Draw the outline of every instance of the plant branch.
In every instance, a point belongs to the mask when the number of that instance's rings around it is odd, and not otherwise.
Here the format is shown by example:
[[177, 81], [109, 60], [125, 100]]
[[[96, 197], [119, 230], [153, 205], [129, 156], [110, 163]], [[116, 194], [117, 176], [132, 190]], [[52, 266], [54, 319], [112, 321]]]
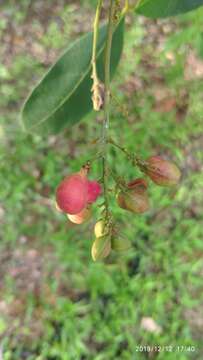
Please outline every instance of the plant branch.
[[126, 185], [122, 178], [121, 178], [115, 174], [112, 170], [110, 170], [110, 174], [117, 186], [119, 188], [123, 191], [126, 191]]
[[111, 96], [119, 110], [123, 117], [127, 119], [129, 122], [129, 113], [127, 107], [120, 102], [116, 95], [111, 92]]
[[111, 51], [113, 32], [113, 20], [114, 12], [115, 0], [110, 0], [109, 15], [107, 35], [106, 43], [105, 56], [105, 67], [104, 71], [105, 75], [104, 92], [104, 118], [103, 122], [102, 141], [103, 157], [102, 161], [103, 169], [103, 183], [104, 191], [105, 205], [106, 217], [108, 216], [109, 212], [108, 189], [108, 179], [107, 158], [108, 136], [109, 125], [110, 119], [110, 69]]
[[105, 104], [104, 109], [105, 117], [103, 131], [103, 139], [106, 143], [107, 142], [106, 135], [109, 127], [110, 113], [110, 69], [111, 51], [113, 32], [113, 23], [114, 5], [114, 1], [116, 0], [110, 0], [109, 19], [108, 27], [106, 44], [105, 55]]
[[112, 138], [109, 138], [108, 141], [109, 143], [116, 147], [120, 150], [127, 156], [129, 160], [132, 160], [132, 154], [130, 154], [126, 148], [121, 146], [115, 142]]
[[144, 168], [145, 170], [146, 164], [147, 166], [146, 161], [142, 160], [137, 156], [135, 154], [131, 153], [124, 147], [123, 147], [117, 143], [111, 138], [109, 138], [108, 141], [111, 144], [116, 147], [126, 155], [129, 161], [131, 161], [132, 165], [137, 166], [143, 171]]

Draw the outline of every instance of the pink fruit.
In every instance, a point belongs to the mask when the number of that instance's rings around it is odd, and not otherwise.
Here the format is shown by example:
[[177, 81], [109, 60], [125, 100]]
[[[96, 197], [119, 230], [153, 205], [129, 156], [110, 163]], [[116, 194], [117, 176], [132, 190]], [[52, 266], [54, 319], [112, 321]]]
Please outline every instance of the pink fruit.
[[80, 172], [79, 172], [66, 177], [60, 184], [58, 187], [56, 191], [56, 201], [59, 208], [60, 209], [65, 212], [72, 215], [80, 213], [86, 206], [87, 202], [88, 192], [88, 182], [86, 176]]
[[181, 177], [181, 173], [177, 166], [173, 163], [169, 161], [165, 160], [158, 156], [153, 156], [148, 159], [146, 163], [147, 163], [145, 170], [144, 170], [146, 174], [150, 177], [152, 181], [158, 185], [163, 186], [171, 186], [176, 185], [179, 181]]
[[75, 215], [80, 213], [84, 209], [85, 209], [88, 204], [95, 202], [98, 197], [101, 193], [101, 187], [99, 183], [95, 181], [89, 181], [87, 178], [88, 170], [86, 167], [82, 167], [80, 171], [71, 175], [67, 176], [59, 185], [56, 191], [56, 202], [58, 209], [70, 215]]
[[101, 188], [100, 184], [96, 181], [88, 181], [88, 194], [87, 199], [88, 203], [92, 203], [95, 202], [101, 193]]

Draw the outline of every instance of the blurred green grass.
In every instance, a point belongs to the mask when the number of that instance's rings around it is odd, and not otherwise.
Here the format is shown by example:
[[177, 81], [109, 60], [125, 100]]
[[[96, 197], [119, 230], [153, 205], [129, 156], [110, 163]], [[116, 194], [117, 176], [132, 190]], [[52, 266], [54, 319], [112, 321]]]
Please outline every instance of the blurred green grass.
[[[112, 109], [111, 134], [116, 140], [144, 157], [154, 154], [163, 154], [178, 163], [184, 175], [174, 199], [170, 191], [150, 185], [151, 211], [145, 216], [133, 216], [118, 209], [112, 198], [112, 209], [126, 236], [132, 241], [133, 249], [113, 262], [94, 264], [91, 259], [90, 252], [93, 236], [93, 226], [99, 216], [99, 210], [95, 208], [94, 217], [88, 225], [75, 227], [68, 223], [63, 215], [56, 213], [54, 206], [55, 188], [63, 176], [78, 169], [96, 150], [89, 142], [101, 133], [101, 116], [90, 115], [81, 124], [62, 133], [57, 138], [23, 133], [19, 121], [19, 109], [28, 91], [70, 40], [89, 28], [95, 2], [71, 2], [66, 6], [62, 0], [44, 3], [40, 1], [8, 1], [1, 7], [0, 34], [2, 42], [3, 61], [0, 65], [1, 86], [0, 91], [0, 201], [1, 233], [0, 334], [5, 360], [27, 359], [31, 360], [128, 359], [202, 359], [203, 354], [202, 341], [203, 308], [202, 295], [202, 258], [203, 254], [202, 201], [203, 175], [202, 171], [203, 149], [202, 137], [203, 89], [202, 77], [196, 74], [196, 67], [200, 72], [202, 61], [202, 35], [199, 30], [203, 24], [203, 10], [174, 19], [156, 22], [129, 17], [123, 58], [113, 85], [113, 90], [122, 106], [128, 107], [129, 115], [127, 120], [115, 105]], [[124, 156], [111, 148], [109, 152], [109, 162], [118, 173], [130, 179], [138, 175], [137, 169], [130, 168]], [[140, 345], [174, 346], [175, 351], [141, 351]], [[146, 316], [152, 318], [162, 331], [152, 331], [142, 328], [141, 323]], [[95, 164], [92, 177], [99, 177], [100, 166]], [[177, 345], [186, 347], [178, 352]], [[193, 62], [188, 63], [192, 55]]]

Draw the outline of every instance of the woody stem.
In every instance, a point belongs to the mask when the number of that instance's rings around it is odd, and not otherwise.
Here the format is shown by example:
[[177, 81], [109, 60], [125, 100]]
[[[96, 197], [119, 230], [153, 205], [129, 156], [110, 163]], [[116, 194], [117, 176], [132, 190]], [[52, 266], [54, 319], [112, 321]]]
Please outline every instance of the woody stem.
[[104, 82], [104, 116], [102, 134], [102, 149], [103, 149], [102, 153], [103, 179], [104, 194], [105, 204], [105, 208], [106, 216], [108, 216], [109, 212], [108, 186], [108, 178], [107, 159], [108, 137], [109, 126], [110, 118], [110, 68], [111, 52], [113, 32], [113, 18], [114, 12], [115, 0], [110, 0], [108, 25], [106, 42], [105, 55]]

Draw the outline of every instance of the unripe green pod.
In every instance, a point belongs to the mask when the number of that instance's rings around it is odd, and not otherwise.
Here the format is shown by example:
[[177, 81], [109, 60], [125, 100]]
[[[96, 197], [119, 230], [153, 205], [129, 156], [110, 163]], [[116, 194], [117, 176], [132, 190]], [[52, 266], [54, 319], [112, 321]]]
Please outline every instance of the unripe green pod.
[[113, 237], [111, 241], [112, 250], [114, 250], [118, 252], [123, 252], [129, 250], [132, 246], [131, 247], [131, 242], [127, 239], [118, 235], [114, 237]]
[[111, 236], [107, 235], [99, 237], [97, 237], [92, 246], [91, 253], [92, 257], [94, 261], [101, 260], [105, 258], [110, 254], [111, 250]]
[[108, 234], [109, 230], [108, 226], [105, 226], [105, 222], [102, 220], [100, 220], [95, 224], [94, 231], [96, 238], [99, 238], [100, 237]]

